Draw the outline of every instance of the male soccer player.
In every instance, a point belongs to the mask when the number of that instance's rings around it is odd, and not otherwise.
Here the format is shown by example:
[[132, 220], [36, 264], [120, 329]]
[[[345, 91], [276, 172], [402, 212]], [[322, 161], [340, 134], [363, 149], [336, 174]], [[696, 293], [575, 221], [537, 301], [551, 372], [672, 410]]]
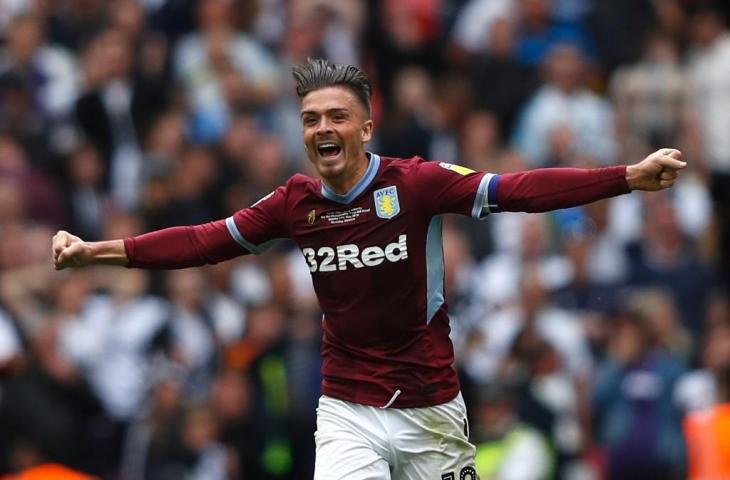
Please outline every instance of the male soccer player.
[[595, 169], [547, 169], [500, 175], [470, 170], [457, 165], [425, 161], [420, 158], [394, 159], [364, 150], [374, 131], [370, 111], [371, 85], [366, 75], [355, 66], [332, 64], [324, 60], [312, 60], [293, 69], [300, 101], [304, 147], [320, 178], [297, 175], [258, 202], [226, 219], [196, 226], [176, 227], [118, 240], [89, 243], [62, 230], [54, 236], [52, 246], [55, 269], [105, 264], [154, 269], [182, 268], [215, 263], [240, 255], [261, 253], [274, 238], [291, 238], [299, 246], [310, 270], [323, 314], [323, 385], [317, 416], [315, 479], [319, 480], [412, 479], [475, 479], [473, 446], [468, 440], [466, 413], [453, 363], [454, 359], [444, 298], [441, 215], [455, 213], [480, 218], [498, 211], [542, 212], [581, 204], [635, 190], [658, 190], [671, 187], [684, 163], [678, 150], [662, 149], [634, 165]]

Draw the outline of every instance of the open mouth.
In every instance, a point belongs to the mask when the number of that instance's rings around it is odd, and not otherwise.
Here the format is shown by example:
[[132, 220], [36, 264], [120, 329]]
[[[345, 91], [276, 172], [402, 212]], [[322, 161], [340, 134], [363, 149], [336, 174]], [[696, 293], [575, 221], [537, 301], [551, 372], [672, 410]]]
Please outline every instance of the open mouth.
[[320, 155], [324, 158], [329, 158], [336, 157], [342, 150], [340, 146], [334, 143], [323, 143], [319, 145], [318, 144], [317, 149]]

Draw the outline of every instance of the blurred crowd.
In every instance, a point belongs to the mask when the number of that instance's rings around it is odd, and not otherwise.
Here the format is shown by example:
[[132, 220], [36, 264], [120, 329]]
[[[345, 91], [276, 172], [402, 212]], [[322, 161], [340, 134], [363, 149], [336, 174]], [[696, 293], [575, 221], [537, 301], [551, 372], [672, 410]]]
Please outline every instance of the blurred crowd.
[[660, 146], [680, 147], [689, 166], [671, 192], [630, 195], [545, 215], [499, 214], [480, 222], [454, 217], [444, 224], [447, 299], [452, 313], [452, 335], [482, 479], [678, 479], [687, 477], [688, 449], [683, 429], [691, 415], [730, 400], [730, 39], [727, 4], [685, 0], [0, 0], [0, 474], [52, 462], [108, 479], [308, 479], [313, 472], [315, 411], [319, 394], [321, 318], [304, 260], [291, 243], [281, 243], [260, 257], [248, 256], [205, 268], [166, 272], [105, 268], [54, 272], [50, 260], [50, 237], [61, 227], [89, 240], [119, 238], [161, 228], [220, 219], [255, 202], [295, 172], [314, 173], [305, 157], [290, 66], [314, 56], [361, 66], [373, 80], [376, 138], [367, 148], [386, 156], [421, 156], [497, 173], [541, 167], [592, 167], [636, 162]]

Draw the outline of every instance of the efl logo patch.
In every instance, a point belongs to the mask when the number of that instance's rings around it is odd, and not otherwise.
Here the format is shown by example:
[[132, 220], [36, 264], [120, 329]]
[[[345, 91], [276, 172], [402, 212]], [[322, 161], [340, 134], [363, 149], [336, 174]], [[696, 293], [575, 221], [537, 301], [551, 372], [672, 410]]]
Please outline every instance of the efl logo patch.
[[384, 219], [389, 219], [397, 215], [400, 211], [400, 208], [396, 186], [392, 186], [374, 191], [374, 198], [377, 216]]
[[444, 162], [440, 162], [438, 165], [445, 169], [450, 170], [465, 176], [469, 174], [474, 173], [474, 170], [469, 169], [469, 168], [454, 164]]

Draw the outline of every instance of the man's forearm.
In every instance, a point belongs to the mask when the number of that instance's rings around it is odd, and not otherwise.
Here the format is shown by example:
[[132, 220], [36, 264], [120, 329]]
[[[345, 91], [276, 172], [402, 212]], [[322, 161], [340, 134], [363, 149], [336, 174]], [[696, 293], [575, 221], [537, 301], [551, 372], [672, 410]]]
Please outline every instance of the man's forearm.
[[152, 269], [177, 269], [212, 264], [248, 253], [234, 241], [227, 229], [223, 220], [194, 226], [173, 227], [133, 237], [124, 238], [124, 246], [129, 259], [128, 266], [132, 267]]
[[627, 182], [625, 165], [612, 167], [588, 169], [564, 168], [547, 168], [500, 175], [497, 186], [497, 208], [491, 211], [534, 212], [543, 212], [582, 205], [605, 198], [627, 193], [631, 191]]
[[90, 264], [97, 265], [112, 265], [125, 266], [129, 263], [123, 240], [112, 240], [110, 241], [87, 242], [90, 252], [89, 258]]

